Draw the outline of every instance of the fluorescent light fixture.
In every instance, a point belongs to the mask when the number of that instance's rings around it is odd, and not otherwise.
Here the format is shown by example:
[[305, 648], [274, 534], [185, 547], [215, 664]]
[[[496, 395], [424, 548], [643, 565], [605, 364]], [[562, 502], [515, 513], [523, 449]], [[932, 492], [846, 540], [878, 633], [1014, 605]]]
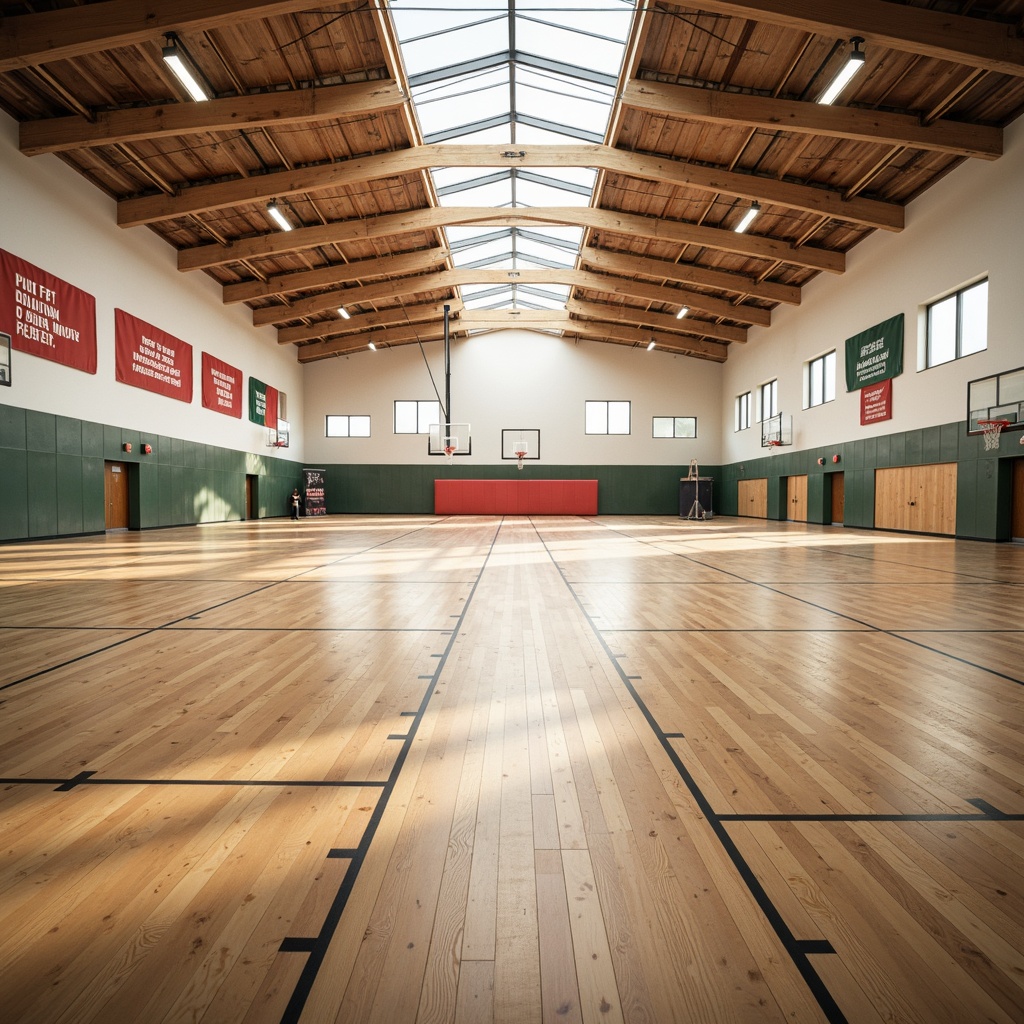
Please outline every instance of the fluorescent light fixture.
[[179, 47], [177, 36], [172, 33], [166, 36], [167, 45], [162, 48], [162, 58], [172, 72], [194, 101], [200, 102], [209, 100], [211, 95], [200, 81], [198, 75], [187, 63], [183, 49]]
[[267, 212], [270, 217], [281, 230], [285, 231], [289, 231], [294, 228], [287, 219], [279, 206], [276, 203], [272, 202], [267, 205]]
[[648, 352], [654, 349], [656, 344], [654, 338], [653, 340], [652, 338], [647, 347]]
[[750, 225], [760, 212], [760, 206], [758, 202], [754, 201], [734, 230], [737, 233], [743, 233], [748, 229]]
[[340, 307], [336, 310], [341, 318], [347, 320], [351, 318], [351, 314], [344, 307]]
[[676, 315], [676, 319], [682, 319], [686, 317], [690, 311], [689, 307], [684, 305], [680, 309]]
[[372, 342], [368, 343], [368, 345], [369, 351], [376, 351], [376, 347], [374, 343]]
[[846, 61], [824, 93], [817, 102], [823, 105], [831, 105], [857, 72], [863, 68], [865, 61], [865, 53], [858, 48], [865, 40], [861, 37], [852, 37], [850, 41], [853, 48]]

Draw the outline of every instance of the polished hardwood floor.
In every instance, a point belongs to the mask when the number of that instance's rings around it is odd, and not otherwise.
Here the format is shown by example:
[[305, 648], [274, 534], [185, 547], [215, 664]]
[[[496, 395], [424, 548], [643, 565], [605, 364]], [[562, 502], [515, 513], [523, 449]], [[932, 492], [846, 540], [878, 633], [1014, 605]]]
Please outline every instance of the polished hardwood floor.
[[415, 517], [362, 516], [252, 522], [0, 546], [0, 1015], [11, 1024], [311, 1022], [816, 1022], [954, 1024], [1024, 1021], [1024, 547], [744, 519]]

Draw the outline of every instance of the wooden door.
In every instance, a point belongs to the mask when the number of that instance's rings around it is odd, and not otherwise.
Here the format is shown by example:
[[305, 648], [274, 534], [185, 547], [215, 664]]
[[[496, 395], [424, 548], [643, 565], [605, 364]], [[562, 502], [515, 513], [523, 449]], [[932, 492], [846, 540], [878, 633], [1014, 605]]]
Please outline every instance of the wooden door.
[[1013, 459], [1012, 472], [1011, 537], [1016, 540], [1024, 540], [1024, 458]]
[[738, 515], [760, 518], [767, 518], [768, 501], [767, 496], [767, 478], [742, 480], [738, 484]]
[[129, 525], [129, 510], [127, 465], [122, 462], [105, 462], [104, 492], [105, 496], [105, 526], [106, 530], [127, 529]]
[[246, 475], [245, 482], [245, 519], [250, 520], [254, 518], [255, 499], [256, 479], [256, 475]]
[[807, 522], [807, 498], [808, 480], [806, 475], [787, 477], [787, 520]]
[[844, 509], [845, 495], [844, 472], [830, 474], [831, 486], [831, 524], [838, 525], [844, 523]]
[[875, 470], [875, 528], [950, 535], [955, 535], [957, 467], [955, 463], [939, 464]]

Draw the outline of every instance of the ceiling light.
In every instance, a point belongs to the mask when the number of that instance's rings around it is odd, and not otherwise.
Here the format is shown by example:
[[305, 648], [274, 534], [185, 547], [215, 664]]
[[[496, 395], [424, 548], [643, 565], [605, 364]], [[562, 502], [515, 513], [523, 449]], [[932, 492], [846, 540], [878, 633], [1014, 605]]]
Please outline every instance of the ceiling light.
[[853, 50], [848, 56], [846, 62], [836, 75], [824, 93], [818, 100], [819, 104], [828, 105], [833, 103], [840, 93], [854, 76], [865, 64], [865, 53], [858, 48], [864, 41], [863, 37], [855, 36], [850, 41], [853, 46]]
[[655, 340], [652, 338], [649, 343], [647, 347], [648, 352], [654, 349], [656, 344]]
[[291, 231], [293, 227], [285, 216], [280, 207], [276, 203], [272, 202], [267, 205], [267, 212], [270, 217], [281, 230], [286, 231]]
[[684, 305], [680, 309], [676, 315], [676, 319], [682, 319], [686, 317], [690, 311], [689, 307]]
[[339, 307], [337, 311], [341, 318], [347, 320], [351, 318], [351, 314], [343, 307]]
[[376, 347], [374, 343], [372, 342], [368, 343], [368, 345], [369, 351], [376, 351]]
[[742, 233], [746, 231], [750, 225], [760, 212], [760, 206], [758, 202], [754, 201], [734, 230], [737, 233]]
[[199, 102], [209, 100], [211, 96], [208, 90], [201, 82], [198, 73], [190, 66], [184, 50], [180, 45], [176, 35], [172, 33], [166, 36], [166, 44], [162, 50], [162, 58], [172, 72], [194, 101]]

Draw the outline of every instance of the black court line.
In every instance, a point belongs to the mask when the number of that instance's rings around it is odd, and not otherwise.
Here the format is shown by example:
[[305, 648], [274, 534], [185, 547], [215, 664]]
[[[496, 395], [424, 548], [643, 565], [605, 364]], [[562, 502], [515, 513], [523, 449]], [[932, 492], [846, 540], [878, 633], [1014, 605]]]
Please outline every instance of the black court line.
[[383, 781], [366, 780], [264, 779], [185, 779], [96, 777], [95, 772], [85, 771], [68, 779], [40, 777], [0, 777], [0, 785], [27, 785], [54, 786], [56, 792], [67, 792], [79, 786], [200, 786], [230, 788], [236, 787], [317, 788], [382, 788], [387, 784]]
[[[907, 823], [920, 822], [951, 823], [1024, 821], [1024, 813], [1003, 813], [987, 804], [988, 810], [973, 814], [968, 812], [930, 813], [825, 813], [811, 814], [789, 813], [730, 813], [717, 815], [720, 821], [752, 822], [814, 822], [821, 823], [866, 822], [870, 823], [881, 822]], [[968, 803], [980, 805], [985, 801], [969, 799]]]
[[488, 551], [481, 563], [477, 577], [473, 583], [443, 652], [433, 655], [438, 661], [435, 671], [430, 677], [419, 706], [411, 715], [410, 727], [357, 847], [351, 850], [333, 851], [327, 856], [351, 860], [348, 866], [318, 934], [310, 937], [287, 937], [280, 948], [280, 952], [301, 951], [308, 956], [281, 1018], [281, 1024], [297, 1024], [316, 981], [357, 879], [369, 853], [372, 843], [411, 749], [440, 676], [445, 666], [494, 549], [504, 520], [496, 523]]
[[[834, 949], [827, 940], [806, 941], [797, 938], [741, 853], [721, 818], [713, 808], [645, 702], [613, 653], [602, 632], [595, 624], [573, 586], [562, 572], [563, 580], [578, 609], [587, 621], [596, 639], [609, 659], [622, 684], [638, 707], [718, 841], [769, 924], [790, 956], [796, 968], [830, 1024], [847, 1024], [847, 1019], [810, 960], [811, 954], [834, 953]], [[554, 566], [558, 564], [539, 528], [531, 519], [536, 534]]]

